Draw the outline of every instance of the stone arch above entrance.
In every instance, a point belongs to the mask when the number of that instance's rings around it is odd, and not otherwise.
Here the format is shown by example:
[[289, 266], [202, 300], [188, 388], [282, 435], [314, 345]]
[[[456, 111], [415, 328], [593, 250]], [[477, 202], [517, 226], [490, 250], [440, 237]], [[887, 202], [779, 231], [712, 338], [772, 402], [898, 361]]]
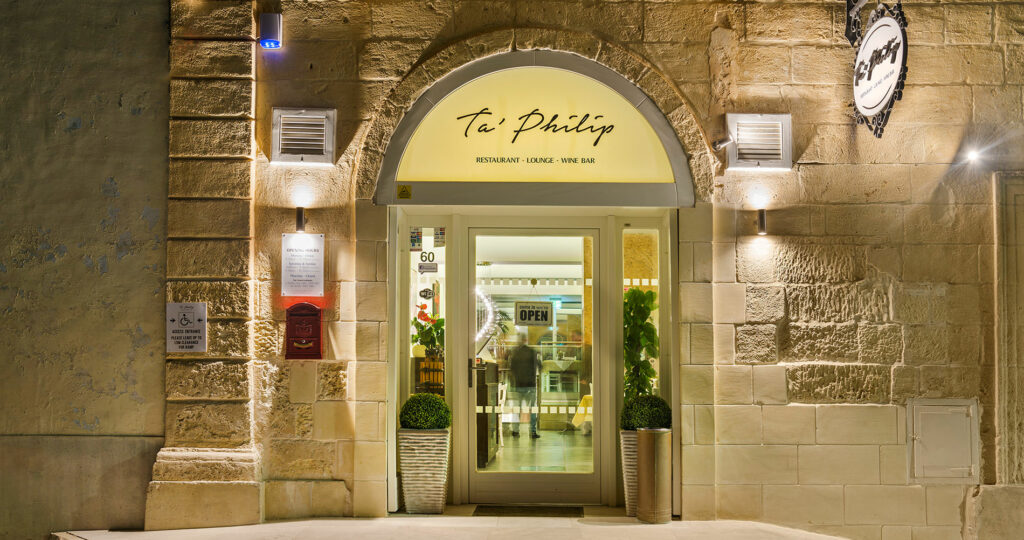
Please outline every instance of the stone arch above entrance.
[[[384, 101], [366, 135], [356, 165], [357, 197], [363, 199], [374, 198], [380, 205], [398, 202], [395, 179], [400, 161], [412, 134], [436, 104], [469, 81], [503, 70], [527, 66], [546, 66], [585, 76], [617, 93], [630, 103], [647, 122], [669, 158], [673, 179], [671, 198], [657, 199], [668, 201], [664, 206], [692, 206], [696, 200], [709, 200], [713, 174], [717, 161], [700, 126], [687, 101], [673, 84], [648, 62], [628, 50], [592, 37], [567, 31], [560, 32], [572, 39], [557, 39], [559, 50], [536, 48], [517, 50], [514, 31], [508, 30], [473, 37], [453, 44], [417, 64]], [[627, 198], [614, 199], [617, 205], [649, 205], [625, 183]], [[454, 201], [445, 199], [445, 203], [482, 204], [474, 200]], [[607, 182], [601, 190], [614, 194], [615, 188]], [[563, 192], [579, 185], [562, 184]], [[492, 196], [497, 183], [491, 183], [488, 189]], [[509, 190], [516, 184], [505, 184], [503, 189]], [[568, 204], [562, 200], [552, 204]], [[535, 42], [523, 45], [536, 47]]]

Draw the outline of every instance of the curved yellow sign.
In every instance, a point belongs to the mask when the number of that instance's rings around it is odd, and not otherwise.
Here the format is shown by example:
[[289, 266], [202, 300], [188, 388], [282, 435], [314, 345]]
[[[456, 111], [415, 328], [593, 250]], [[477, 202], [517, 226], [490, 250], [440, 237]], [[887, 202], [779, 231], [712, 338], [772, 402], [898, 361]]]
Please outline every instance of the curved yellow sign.
[[672, 183], [674, 179], [667, 154], [657, 135], [641, 112], [618, 93], [602, 83], [578, 73], [552, 67], [526, 66], [491, 72], [467, 83], [450, 93], [432, 108], [418, 125], [404, 151], [397, 172], [396, 182], [523, 182]]

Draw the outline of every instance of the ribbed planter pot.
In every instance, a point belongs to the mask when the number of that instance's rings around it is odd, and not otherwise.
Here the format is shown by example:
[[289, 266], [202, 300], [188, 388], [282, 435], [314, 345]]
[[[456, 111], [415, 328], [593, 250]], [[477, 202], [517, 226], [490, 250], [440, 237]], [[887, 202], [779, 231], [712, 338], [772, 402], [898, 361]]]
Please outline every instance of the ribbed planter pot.
[[443, 513], [446, 500], [446, 487], [450, 438], [448, 430], [398, 429], [399, 453], [403, 494], [407, 513], [438, 514]]
[[620, 446], [624, 489], [626, 509], [626, 516], [635, 517], [637, 512], [637, 496], [638, 490], [637, 461], [637, 431], [631, 430], [620, 430]]

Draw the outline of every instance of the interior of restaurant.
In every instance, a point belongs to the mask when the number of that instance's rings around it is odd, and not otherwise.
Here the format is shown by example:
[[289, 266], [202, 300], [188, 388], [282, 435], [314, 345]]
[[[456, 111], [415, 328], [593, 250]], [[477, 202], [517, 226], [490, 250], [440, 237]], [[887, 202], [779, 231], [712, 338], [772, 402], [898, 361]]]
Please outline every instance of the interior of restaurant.
[[[475, 235], [475, 357], [476, 365], [474, 390], [476, 467], [479, 472], [553, 472], [586, 473], [594, 471], [594, 404], [594, 379], [595, 310], [594, 237], [590, 233], [535, 232], [500, 232]], [[409, 265], [412, 359], [412, 391], [445, 395], [444, 317], [446, 306], [446, 233], [442, 227], [415, 227], [411, 229]], [[657, 231], [631, 230], [623, 235], [623, 292], [632, 287], [657, 291]], [[516, 303], [549, 305], [552, 319], [542, 324], [516, 324]]]

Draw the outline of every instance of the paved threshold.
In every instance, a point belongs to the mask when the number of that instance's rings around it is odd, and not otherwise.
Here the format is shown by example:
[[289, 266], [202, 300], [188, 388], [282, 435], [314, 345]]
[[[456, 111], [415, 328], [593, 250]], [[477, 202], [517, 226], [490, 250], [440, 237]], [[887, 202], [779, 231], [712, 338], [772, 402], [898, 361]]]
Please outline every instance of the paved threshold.
[[383, 518], [347, 518], [280, 521], [247, 526], [161, 531], [76, 531], [54, 534], [62, 540], [301, 540], [376, 540], [380, 539], [533, 540], [547, 539], [590, 540], [617, 539], [640, 540], [710, 539], [721, 540], [834, 540], [839, 538], [767, 524], [739, 521], [676, 521], [662, 525], [643, 524], [622, 514], [622, 508], [586, 507], [583, 518], [472, 516], [474, 505], [450, 507], [442, 516], [416, 516], [396, 514]]

